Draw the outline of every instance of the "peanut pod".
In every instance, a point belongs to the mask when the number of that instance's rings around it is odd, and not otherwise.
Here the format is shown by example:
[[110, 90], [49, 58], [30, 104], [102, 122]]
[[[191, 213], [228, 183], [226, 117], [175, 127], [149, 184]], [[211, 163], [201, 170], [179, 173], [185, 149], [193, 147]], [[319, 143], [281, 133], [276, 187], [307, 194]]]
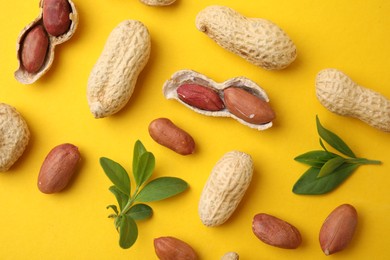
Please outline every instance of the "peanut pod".
[[139, 1], [147, 5], [152, 6], [165, 6], [173, 4], [176, 0], [141, 0]]
[[236, 54], [253, 64], [269, 70], [275, 70], [284, 69], [296, 59], [297, 53], [295, 45], [287, 34], [278, 26], [269, 20], [258, 18], [247, 18], [236, 11], [228, 7], [216, 5], [212, 5], [207, 7], [198, 13], [196, 20], [196, 26], [199, 31], [203, 32], [212, 39], [219, 45], [227, 50]]
[[13, 107], [9, 105], [4, 103], [0, 103], [0, 172], [5, 172], [18, 160], [25, 150], [28, 144], [30, 137], [30, 132], [27, 125], [25, 121], [19, 112]]
[[116, 26], [109, 35], [102, 52], [91, 72], [88, 80], [87, 95], [88, 102], [91, 112], [95, 118], [103, 118], [114, 114], [121, 110], [128, 102], [134, 90], [138, 76], [146, 65], [149, 58], [151, 47], [151, 40], [148, 30], [144, 24], [139, 21], [133, 20], [125, 20]]
[[[23, 84], [32, 84], [44, 75], [50, 68], [54, 60], [55, 48], [56, 46], [69, 40], [74, 34], [78, 25], [79, 18], [78, 13], [72, 0], [41, 0], [39, 4], [40, 12], [37, 18], [22, 30], [17, 40], [17, 53], [18, 67], [14, 74], [16, 80]], [[39, 28], [39, 32], [36, 32], [37, 28]]]
[[[272, 127], [272, 121], [276, 116], [269, 104], [269, 99], [265, 91], [253, 81], [245, 77], [235, 77], [221, 83], [218, 83], [204, 75], [192, 70], [180, 70], [173, 74], [170, 79], [165, 82], [163, 86], [163, 94], [168, 99], [175, 99], [185, 106], [196, 112], [207, 116], [224, 117], [231, 117], [242, 124], [258, 130], [264, 130]], [[182, 86], [198, 85], [197, 89], [185, 87], [187, 91], [192, 91], [183, 98], [183, 93]]]
[[253, 162], [251, 156], [245, 153], [238, 151], [232, 151], [225, 154], [215, 165], [202, 191], [199, 203], [198, 210], [199, 215], [202, 222], [205, 226], [217, 226], [226, 222], [234, 212], [241, 201], [251, 181], [253, 173]]
[[318, 73], [315, 81], [316, 93], [318, 99], [323, 106], [332, 112], [343, 116], [347, 116], [356, 118], [378, 129], [386, 132], [390, 132], [390, 100], [379, 93], [367, 88], [360, 86], [344, 73], [336, 69], [324, 69]]

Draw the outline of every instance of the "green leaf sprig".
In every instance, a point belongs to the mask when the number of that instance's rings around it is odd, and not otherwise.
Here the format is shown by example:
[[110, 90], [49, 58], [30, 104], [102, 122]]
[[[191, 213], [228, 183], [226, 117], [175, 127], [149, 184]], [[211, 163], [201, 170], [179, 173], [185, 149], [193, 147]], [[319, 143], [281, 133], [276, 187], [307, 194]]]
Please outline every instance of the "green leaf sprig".
[[131, 191], [131, 183], [129, 175], [123, 167], [118, 163], [110, 159], [103, 157], [100, 158], [100, 164], [107, 176], [114, 185], [109, 187], [109, 191], [113, 193], [116, 198], [119, 208], [115, 205], [110, 205], [106, 207], [111, 209], [115, 212], [109, 215], [110, 218], [114, 218], [115, 227], [119, 233], [119, 246], [125, 249], [129, 248], [136, 242], [138, 235], [138, 230], [136, 221], [140, 220], [144, 220], [151, 217], [153, 212], [151, 207], [144, 203], [162, 200], [171, 197], [180, 193], [188, 188], [188, 184], [180, 178], [172, 177], [162, 177], [156, 178], [148, 182], [152, 175], [155, 165], [155, 159], [154, 155], [146, 150], [142, 143], [138, 139], [134, 146], [132, 171], [135, 182], [135, 189], [133, 193]]
[[[309, 165], [310, 167], [299, 179], [293, 186], [293, 191], [295, 194], [316, 195], [328, 193], [336, 188], [350, 176], [360, 165], [369, 164], [381, 164], [381, 162], [376, 160], [370, 160], [363, 158], [358, 158], [345, 142], [339, 137], [339, 136], [322, 126], [317, 115], [316, 120], [317, 130], [320, 137], [319, 141], [323, 150], [316, 150], [305, 153], [294, 158], [297, 161]], [[324, 141], [340, 153], [347, 157], [344, 157], [332, 152], [328, 151], [324, 144]]]

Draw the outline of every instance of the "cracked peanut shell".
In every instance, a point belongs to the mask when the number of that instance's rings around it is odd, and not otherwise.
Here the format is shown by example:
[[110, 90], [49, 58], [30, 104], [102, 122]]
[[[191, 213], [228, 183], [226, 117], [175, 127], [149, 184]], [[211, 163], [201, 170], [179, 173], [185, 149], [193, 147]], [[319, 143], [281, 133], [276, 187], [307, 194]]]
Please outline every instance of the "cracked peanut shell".
[[[192, 70], [179, 70], [172, 75], [170, 79], [165, 82], [163, 86], [163, 93], [166, 98], [176, 100], [188, 108], [196, 112], [207, 116], [222, 117], [230, 117], [236, 120], [243, 125], [259, 130], [265, 130], [273, 126], [272, 119], [271, 121], [258, 124], [251, 123], [241, 118], [234, 114], [226, 107], [221, 107], [221, 109], [217, 111], [212, 111], [200, 109], [185, 102], [180, 98], [177, 91], [179, 87], [185, 84], [196, 84], [215, 90], [223, 101], [224, 99], [224, 90], [231, 87], [236, 87], [244, 89], [251, 94], [268, 104], [269, 103], [269, 99], [265, 91], [256, 83], [248, 78], [242, 76], [229, 79], [221, 83], [216, 82], [210, 78], [202, 74]], [[247, 101], [243, 100], [244, 104]]]
[[[29, 24], [21, 31], [17, 40], [17, 46], [16, 50], [18, 63], [18, 67], [14, 74], [16, 80], [23, 84], [31, 84], [35, 82], [43, 76], [51, 67], [53, 63], [54, 59], [56, 46], [65, 42], [69, 40], [74, 34], [77, 28], [79, 20], [79, 16], [75, 6], [72, 0], [68, 0], [69, 5], [70, 9], [69, 15], [70, 23], [68, 30], [64, 33], [60, 35], [56, 36], [52, 35], [45, 30], [47, 29], [44, 28], [43, 15], [44, 0], [41, 0], [39, 4], [40, 12], [38, 16], [34, 21]], [[44, 56], [43, 61], [41, 65], [37, 70], [30, 72], [24, 67], [22, 59], [23, 48], [26, 38], [29, 34], [37, 26], [42, 26], [44, 29], [44, 32], [48, 40], [48, 46]]]

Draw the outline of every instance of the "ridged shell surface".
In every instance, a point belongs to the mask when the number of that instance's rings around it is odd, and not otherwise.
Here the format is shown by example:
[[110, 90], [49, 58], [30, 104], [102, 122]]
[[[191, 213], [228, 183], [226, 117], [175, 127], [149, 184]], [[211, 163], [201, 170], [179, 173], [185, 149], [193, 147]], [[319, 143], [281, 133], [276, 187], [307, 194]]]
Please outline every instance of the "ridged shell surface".
[[143, 3], [147, 5], [154, 6], [165, 6], [173, 4], [176, 0], [139, 0]]
[[95, 118], [100, 118], [109, 116], [121, 110], [128, 102], [134, 90], [138, 76], [147, 63], [150, 55], [151, 45], [151, 39], [147, 28], [142, 22], [135, 20], [125, 20], [115, 27], [109, 36], [102, 52], [89, 77], [88, 83], [87, 94], [88, 103], [91, 111]]
[[237, 151], [232, 151], [225, 154], [215, 165], [207, 181], [201, 194], [198, 211], [202, 223], [207, 226], [218, 226], [226, 222], [236, 209], [243, 197], [251, 181], [253, 173], [253, 162], [251, 156], [243, 152]]
[[336, 69], [324, 69], [318, 73], [315, 81], [316, 93], [318, 99], [322, 105], [332, 112], [344, 116], [348, 116], [360, 119], [362, 121], [378, 129], [386, 132], [390, 132], [390, 100], [379, 93], [367, 88], [361, 86], [354, 82], [351, 78], [341, 71]]
[[285, 68], [295, 60], [297, 55], [296, 47], [290, 38], [279, 26], [268, 20], [260, 18], [247, 18], [231, 8], [225, 6], [213, 5], [206, 8], [199, 12], [196, 18], [196, 26], [199, 31], [203, 32], [216, 42], [222, 47], [240, 56], [255, 65], [270, 70], [277, 70]]
[[3, 172], [7, 171], [19, 158], [23, 153], [29, 142], [30, 134], [28, 127], [25, 121], [22, 117], [20, 113], [13, 107], [7, 104], [0, 103], [0, 171]]
[[168, 99], [173, 99], [178, 101], [185, 106], [196, 112], [207, 116], [224, 117], [229, 117], [233, 118], [242, 124], [258, 130], [264, 130], [272, 127], [272, 121], [265, 124], [251, 124], [241, 119], [229, 112], [226, 108], [219, 111], [206, 111], [189, 105], [179, 99], [177, 92], [177, 88], [182, 85], [188, 83], [193, 83], [212, 88], [218, 92], [222, 100], [223, 98], [223, 91], [224, 89], [232, 86], [245, 88], [247, 91], [269, 103], [269, 99], [266, 93], [258, 84], [246, 77], [235, 77], [227, 80], [221, 83], [216, 82], [210, 78], [196, 71], [184, 69], [176, 72], [172, 75], [170, 79], [165, 82], [163, 86], [163, 94]]
[[21, 31], [17, 40], [17, 48], [16, 48], [18, 64], [18, 69], [15, 71], [14, 76], [16, 80], [23, 84], [31, 84], [35, 82], [45, 74], [51, 67], [54, 61], [55, 52], [56, 46], [65, 42], [69, 40], [74, 34], [78, 26], [79, 16], [76, 8], [72, 0], [67, 0], [71, 8], [71, 12], [69, 16], [71, 23], [69, 30], [65, 34], [58, 36], [53, 36], [47, 33], [49, 40], [49, 48], [46, 55], [44, 63], [38, 72], [34, 73], [30, 73], [26, 71], [22, 64], [21, 59], [21, 54], [23, 42], [27, 33], [36, 25], [42, 23], [43, 11], [43, 0], [39, 2], [40, 12], [38, 16], [34, 21], [29, 24]]

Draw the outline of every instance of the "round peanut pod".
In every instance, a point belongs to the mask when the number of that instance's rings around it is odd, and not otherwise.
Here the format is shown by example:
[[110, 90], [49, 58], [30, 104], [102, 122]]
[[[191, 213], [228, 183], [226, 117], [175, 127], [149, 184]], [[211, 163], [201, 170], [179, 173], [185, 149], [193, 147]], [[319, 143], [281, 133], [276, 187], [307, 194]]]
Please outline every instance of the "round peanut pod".
[[152, 6], [165, 6], [173, 4], [176, 0], [141, 0], [139, 1], [147, 5]]
[[[43, 53], [38, 55], [35, 53], [32, 55], [40, 59], [42, 58], [43, 62], [39, 68], [35, 70], [26, 69], [23, 63], [23, 58], [22, 54], [24, 49], [25, 41], [30, 32], [37, 26], [42, 26], [44, 18], [43, 19], [44, 5], [45, 0], [41, 0], [39, 4], [40, 10], [38, 17], [21, 31], [17, 40], [17, 46], [16, 50], [18, 63], [18, 67], [14, 74], [15, 79], [24, 84], [32, 84], [40, 78], [50, 69], [53, 64], [56, 46], [69, 40], [74, 34], [78, 26], [79, 18], [76, 8], [72, 0], [67, 0], [68, 6], [64, 7], [69, 9], [63, 11], [68, 13], [70, 23], [67, 30], [58, 36], [48, 34], [45, 27], [45, 35], [48, 39], [48, 46], [46, 47], [40, 44], [35, 50], [35, 52]], [[55, 30], [58, 29], [55, 25], [51, 25], [51, 29]], [[42, 38], [44, 36], [38, 36]]]
[[390, 132], [390, 100], [379, 93], [367, 88], [360, 86], [344, 73], [336, 69], [324, 69], [318, 73], [315, 81], [316, 95], [321, 104], [326, 108], [332, 112], [343, 116], [347, 116], [356, 118], [378, 129], [386, 132]]
[[0, 103], [0, 171], [5, 172], [18, 160], [25, 150], [28, 144], [30, 137], [30, 133], [27, 124], [19, 112], [13, 107], [9, 105], [4, 103]]
[[151, 43], [149, 32], [145, 25], [139, 21], [133, 20], [125, 20], [117, 25], [109, 35], [102, 52], [91, 72], [88, 80], [87, 95], [88, 102], [91, 112], [95, 118], [103, 118], [114, 114], [120, 111], [128, 102], [133, 92], [139, 75], [147, 63], [150, 55]]
[[251, 156], [245, 153], [238, 151], [232, 151], [225, 154], [215, 165], [205, 185], [201, 194], [198, 208], [198, 212], [202, 223], [206, 226], [217, 226], [222, 224], [227, 221], [234, 212], [241, 201], [251, 181], [253, 173], [253, 162]]
[[296, 47], [290, 38], [279, 26], [268, 20], [260, 18], [247, 18], [236, 11], [226, 6], [212, 5], [199, 12], [196, 18], [196, 26], [199, 31], [203, 32], [223, 48], [236, 54], [255, 65], [268, 70], [277, 70], [284, 69], [296, 59], [297, 54]]
[[[272, 120], [274, 119], [275, 115], [269, 104], [269, 99], [265, 91], [253, 81], [245, 77], [235, 77], [220, 83], [218, 83], [202, 74], [192, 70], [179, 70], [171, 76], [172, 77], [163, 84], [163, 94], [168, 99], [175, 99], [185, 106], [196, 112], [207, 116], [224, 117], [230, 117], [236, 120], [240, 123], [254, 129], [261, 130], [265, 130], [273, 126]], [[254, 115], [260, 112], [255, 110], [260, 106], [244, 98], [241, 103], [233, 102], [231, 107], [227, 101], [226, 103], [224, 90], [235, 87], [246, 91], [248, 95], [251, 95], [262, 101], [263, 105], [261, 108], [269, 111], [266, 114], [268, 118], [259, 123], [258, 122], [254, 123], [249, 118], [256, 116]], [[193, 95], [187, 95], [188, 100], [183, 99], [180, 95], [179, 89], [184, 85], [193, 85], [191, 84], [201, 86], [206, 89], [212, 90], [216, 94], [212, 95], [207, 91], [202, 91], [205, 93], [194, 92]], [[207, 97], [207, 99], [214, 99], [214, 102], [202, 103], [200, 107], [194, 104], [200, 103], [200, 99]], [[248, 118], [239, 115], [236, 113], [231, 113], [235, 110], [241, 110], [248, 114]], [[239, 94], [235, 91], [230, 96], [232, 100], [238, 100], [233, 97]], [[218, 99], [220, 99], [223, 105], [221, 106]], [[188, 102], [190, 101], [194, 101], [194, 103]], [[206, 109], [208, 105], [210, 109]], [[213, 109], [217, 107], [220, 109]]]

